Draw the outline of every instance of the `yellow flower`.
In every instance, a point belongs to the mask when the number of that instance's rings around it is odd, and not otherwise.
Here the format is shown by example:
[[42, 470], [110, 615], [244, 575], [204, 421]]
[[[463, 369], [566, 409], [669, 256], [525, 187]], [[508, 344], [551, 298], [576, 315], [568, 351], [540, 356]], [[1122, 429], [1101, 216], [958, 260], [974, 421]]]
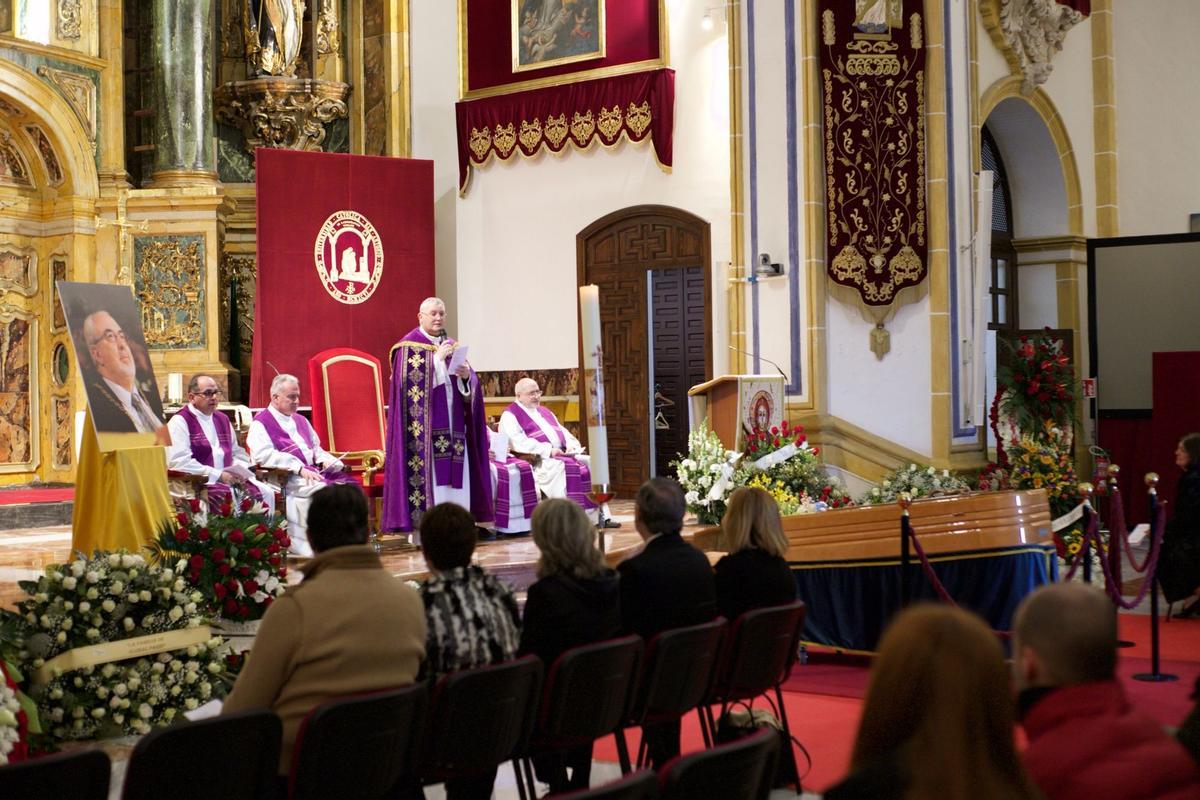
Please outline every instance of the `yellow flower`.
[[1067, 547], [1067, 552], [1072, 555], [1078, 554], [1081, 549], [1081, 545], [1080, 542], [1076, 541], [1068, 544]]

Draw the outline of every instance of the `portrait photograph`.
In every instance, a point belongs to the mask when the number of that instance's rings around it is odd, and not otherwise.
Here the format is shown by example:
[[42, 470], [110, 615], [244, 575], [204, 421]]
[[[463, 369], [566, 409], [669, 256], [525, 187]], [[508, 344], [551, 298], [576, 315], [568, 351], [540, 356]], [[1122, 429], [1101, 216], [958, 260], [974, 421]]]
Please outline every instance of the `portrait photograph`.
[[153, 445], [160, 430], [165, 430], [161, 398], [152, 368], [141, 322], [141, 315], [130, 287], [61, 281], [56, 284], [86, 391], [89, 411], [102, 451]]
[[513, 73], [605, 57], [605, 0], [512, 0], [512, 13]]

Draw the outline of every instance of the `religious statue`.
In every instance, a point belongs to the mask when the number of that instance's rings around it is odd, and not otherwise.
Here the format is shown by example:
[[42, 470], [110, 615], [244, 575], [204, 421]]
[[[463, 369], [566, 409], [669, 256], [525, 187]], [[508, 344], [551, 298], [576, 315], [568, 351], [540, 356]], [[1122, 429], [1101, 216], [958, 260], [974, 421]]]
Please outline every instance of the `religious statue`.
[[890, 34], [890, 29], [902, 26], [902, 4], [897, 0], [856, 0], [856, 13], [854, 23], [854, 27], [858, 32], [866, 34]]
[[302, 29], [305, 0], [244, 0], [243, 13], [243, 27], [248, 65], [252, 74], [263, 75], [294, 76], [302, 38]]

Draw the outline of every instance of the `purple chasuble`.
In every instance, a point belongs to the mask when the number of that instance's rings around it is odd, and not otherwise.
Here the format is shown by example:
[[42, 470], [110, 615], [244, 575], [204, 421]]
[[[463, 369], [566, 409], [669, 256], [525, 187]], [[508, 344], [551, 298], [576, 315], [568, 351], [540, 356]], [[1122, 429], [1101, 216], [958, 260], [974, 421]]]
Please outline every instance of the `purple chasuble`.
[[[331, 467], [322, 468], [309, 461], [302, 450], [282, 427], [268, 408], [257, 414], [253, 420], [261, 423], [266, 431], [275, 449], [298, 458], [307, 467], [320, 472], [326, 484], [344, 483], [361, 486], [361, 481], [351, 474]], [[310, 450], [314, 450], [317, 444], [317, 437], [309, 421], [297, 412], [291, 416], [296, 424], [298, 434]]]
[[493, 501], [488, 463], [490, 459], [481, 385], [473, 369], [469, 376], [470, 396], [464, 398], [457, 386], [458, 379], [451, 375], [441, 387], [435, 386], [434, 356], [437, 347], [416, 327], [401, 339], [392, 349], [392, 380], [389, 398], [382, 525], [383, 530], [411, 531], [419, 524], [420, 516], [433, 505], [435, 485], [463, 487], [464, 466], [470, 468], [471, 512], [479, 523], [493, 521]]
[[[541, 416], [555, 431], [557, 443], [551, 441], [544, 431], [530, 415], [528, 410], [515, 401], [507, 409], [518, 422], [526, 435], [538, 441], [562, 449], [566, 447], [566, 439], [561, 425], [553, 413], [541, 405], [536, 408]], [[586, 497], [591, 488], [590, 470], [583, 462], [566, 454], [554, 457], [564, 462], [566, 468], [567, 498], [581, 505], [585, 509], [591, 509], [596, 506]]]
[[[185, 405], [178, 413], [182, 416], [188, 428], [190, 448], [193, 458], [209, 468], [215, 468], [212, 447], [195, 413], [190, 405]], [[215, 410], [212, 416], [218, 442], [223, 452], [221, 468], [223, 470], [233, 465], [234, 436], [231, 423], [224, 413]], [[217, 510], [233, 501], [232, 487], [221, 482], [217, 481], [207, 485], [208, 504], [210, 509]], [[243, 492], [257, 502], [265, 502], [260, 489], [252, 483], [246, 482], [242, 488]]]

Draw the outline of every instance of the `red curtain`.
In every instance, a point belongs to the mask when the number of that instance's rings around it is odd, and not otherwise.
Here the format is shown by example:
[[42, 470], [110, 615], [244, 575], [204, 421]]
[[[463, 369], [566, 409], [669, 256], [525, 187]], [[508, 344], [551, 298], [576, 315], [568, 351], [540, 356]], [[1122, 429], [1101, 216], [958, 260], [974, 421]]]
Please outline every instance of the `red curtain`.
[[[434, 243], [433, 162], [423, 160], [262, 149], [257, 150], [257, 274], [250, 404], [263, 407], [269, 400], [269, 385], [276, 372], [305, 376], [309, 357], [335, 345], [365, 350], [387, 364], [390, 346], [414, 326], [420, 301], [434, 292]], [[323, 267], [318, 266], [318, 250], [322, 251]]]

